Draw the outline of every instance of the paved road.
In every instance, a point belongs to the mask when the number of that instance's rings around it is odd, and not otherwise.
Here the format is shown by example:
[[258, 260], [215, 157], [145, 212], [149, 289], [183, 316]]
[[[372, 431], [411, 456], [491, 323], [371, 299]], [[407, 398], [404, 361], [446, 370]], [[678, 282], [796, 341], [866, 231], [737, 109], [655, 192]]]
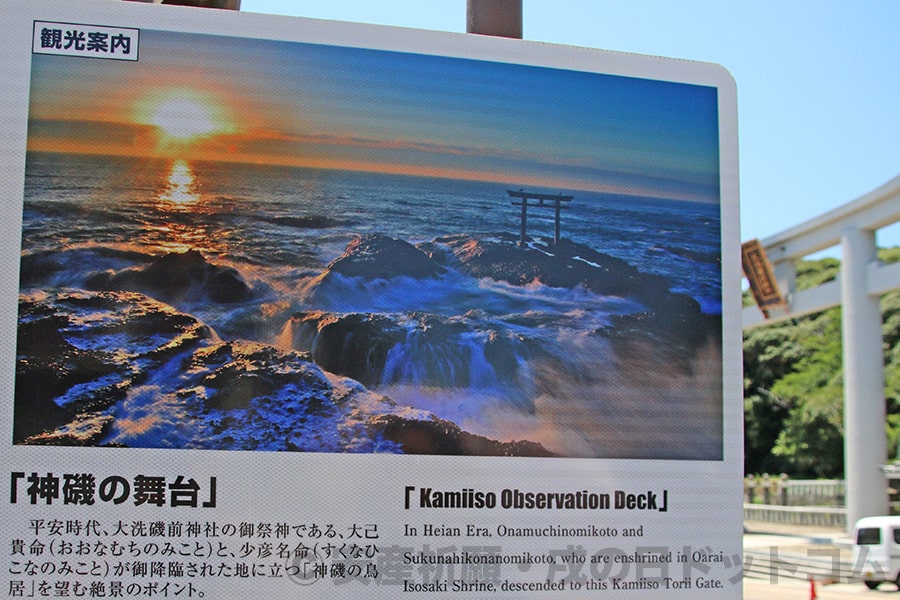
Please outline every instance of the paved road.
[[[791, 554], [800, 555], [809, 554], [808, 550], [821, 550], [825, 548], [839, 548], [842, 561], [851, 561], [850, 541], [842, 531], [812, 531], [800, 529], [781, 528], [767, 533], [763, 532], [744, 534], [744, 551], [764, 551], [774, 547], [780, 556], [788, 558]], [[810, 583], [779, 576], [774, 582], [771, 578], [746, 577], [743, 582], [744, 600], [808, 600], [813, 598]], [[883, 584], [875, 591], [867, 589], [860, 581], [849, 583], [817, 583], [815, 587], [815, 597], [819, 600], [851, 600], [865, 598], [872, 600], [884, 598], [897, 598], [897, 586], [887, 583]]]
[[[809, 600], [811, 596], [810, 584], [800, 581], [782, 579], [775, 585], [763, 579], [745, 578], [743, 583], [744, 595], [744, 600]], [[882, 584], [876, 591], [868, 590], [861, 582], [824, 585], [820, 584], [816, 585], [816, 599], [821, 600], [859, 600], [863, 598], [874, 600], [893, 598], [897, 598], [897, 586], [890, 584]]]

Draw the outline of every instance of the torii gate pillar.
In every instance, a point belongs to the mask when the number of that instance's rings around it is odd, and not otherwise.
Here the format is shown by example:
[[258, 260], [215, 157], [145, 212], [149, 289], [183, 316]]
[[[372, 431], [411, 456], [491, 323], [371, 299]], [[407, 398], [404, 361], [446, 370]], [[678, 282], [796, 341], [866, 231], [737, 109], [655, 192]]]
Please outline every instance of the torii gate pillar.
[[885, 426], [886, 418], [883, 366], [882, 325], [879, 296], [869, 294], [868, 268], [877, 261], [875, 231], [851, 227], [844, 230], [841, 237], [842, 251], [841, 276], [843, 356], [844, 371], [845, 466], [847, 521], [848, 531], [860, 517], [888, 514], [889, 507], [884, 474], [881, 470], [887, 455]]

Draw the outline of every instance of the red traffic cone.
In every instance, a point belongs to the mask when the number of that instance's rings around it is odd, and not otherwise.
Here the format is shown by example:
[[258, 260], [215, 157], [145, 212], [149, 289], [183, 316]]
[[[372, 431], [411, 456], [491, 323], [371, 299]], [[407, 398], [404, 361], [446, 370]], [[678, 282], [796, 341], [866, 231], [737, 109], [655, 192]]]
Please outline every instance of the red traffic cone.
[[817, 600], [818, 596], [816, 590], [815, 581], [812, 575], [809, 576], [810, 588], [810, 600]]

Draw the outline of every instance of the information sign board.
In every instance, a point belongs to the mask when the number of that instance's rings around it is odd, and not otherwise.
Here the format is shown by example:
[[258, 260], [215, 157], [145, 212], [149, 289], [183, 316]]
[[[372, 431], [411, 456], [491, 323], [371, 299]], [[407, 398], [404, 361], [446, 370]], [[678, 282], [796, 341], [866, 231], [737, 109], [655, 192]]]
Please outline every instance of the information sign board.
[[8, 492], [2, 507], [7, 596], [196, 597], [398, 598], [403, 592], [455, 598], [578, 598], [606, 591], [618, 598], [740, 598], [742, 437], [736, 105], [733, 80], [717, 65], [502, 39], [127, 2], [15, 0], [5, 4], [0, 59], [0, 189], [3, 193], [0, 376], [5, 441], [0, 446]]

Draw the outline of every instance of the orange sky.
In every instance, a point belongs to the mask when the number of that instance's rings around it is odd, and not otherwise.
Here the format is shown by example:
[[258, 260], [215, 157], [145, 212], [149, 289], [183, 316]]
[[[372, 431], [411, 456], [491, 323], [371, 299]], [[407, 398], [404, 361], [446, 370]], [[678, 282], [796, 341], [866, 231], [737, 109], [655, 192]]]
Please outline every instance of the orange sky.
[[343, 48], [142, 31], [140, 63], [34, 55], [29, 150], [215, 160], [400, 173], [625, 193], [718, 202], [718, 134], [715, 89], [503, 64]]

